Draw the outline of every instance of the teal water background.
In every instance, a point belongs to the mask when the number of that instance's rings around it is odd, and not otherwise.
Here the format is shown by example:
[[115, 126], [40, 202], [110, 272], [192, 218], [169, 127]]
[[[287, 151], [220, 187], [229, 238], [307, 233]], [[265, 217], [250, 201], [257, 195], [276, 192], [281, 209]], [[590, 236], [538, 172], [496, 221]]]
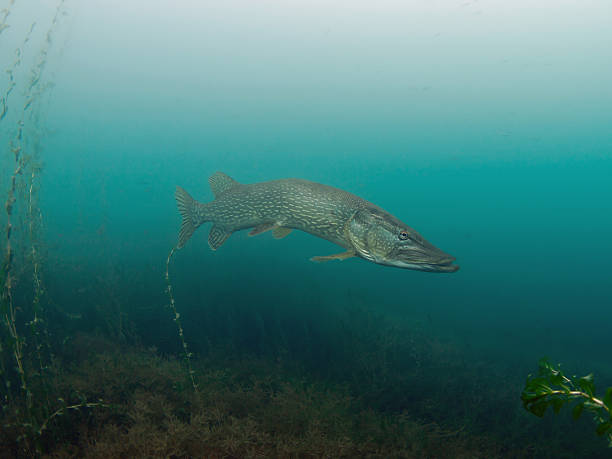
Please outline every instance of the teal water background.
[[[186, 320], [186, 334], [196, 353], [204, 352], [207, 326], [198, 312], [217, 305], [241, 303], [235, 313], [247, 320], [259, 310], [290, 316], [293, 309], [311, 309], [314, 322], [320, 312], [360, 306], [460, 346], [466, 361], [506, 362], [525, 376], [544, 354], [578, 371], [612, 375], [612, 112], [612, 6], [607, 2], [451, 2], [322, 2], [291, 1], [159, 2], [94, 1], [68, 3], [64, 29], [48, 59], [48, 77], [54, 82], [45, 106], [41, 206], [51, 261], [50, 290], [66, 313], [78, 313], [99, 301], [99, 292], [89, 280], [112, 273], [118, 298], [144, 322], [134, 324], [144, 342], [164, 348], [175, 340], [165, 305], [164, 263], [181, 224], [172, 193], [178, 184], [203, 203], [212, 199], [206, 178], [219, 169], [244, 184], [286, 177], [304, 178], [346, 189], [392, 212], [440, 248], [454, 255], [462, 269], [450, 276], [388, 268], [357, 259], [314, 265], [307, 259], [339, 250], [330, 243], [296, 231], [279, 242], [267, 234], [252, 239], [237, 232], [214, 254], [206, 244], [208, 225], [200, 228], [170, 266], [178, 306]], [[28, 24], [25, 8], [4, 38], [18, 42]], [[273, 328], [264, 314], [258, 327]]]

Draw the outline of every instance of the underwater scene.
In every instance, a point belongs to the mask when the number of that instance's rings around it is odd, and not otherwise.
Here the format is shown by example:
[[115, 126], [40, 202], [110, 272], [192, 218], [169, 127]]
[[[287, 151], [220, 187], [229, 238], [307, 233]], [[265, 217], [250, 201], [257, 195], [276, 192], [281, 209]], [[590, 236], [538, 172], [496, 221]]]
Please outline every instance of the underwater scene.
[[415, 458], [612, 458], [612, 4], [606, 1], [398, 0], [365, 1], [281, 0], [0, 0], [0, 250], [0, 457]]

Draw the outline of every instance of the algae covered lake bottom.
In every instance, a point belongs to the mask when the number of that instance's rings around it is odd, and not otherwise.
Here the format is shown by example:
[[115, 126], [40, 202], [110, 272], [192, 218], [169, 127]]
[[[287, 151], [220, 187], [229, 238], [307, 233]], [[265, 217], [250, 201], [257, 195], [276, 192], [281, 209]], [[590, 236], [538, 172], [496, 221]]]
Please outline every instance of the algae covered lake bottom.
[[549, 417], [542, 421], [526, 413], [518, 403], [523, 374], [493, 362], [466, 363], [460, 350], [417, 332], [386, 325], [382, 319], [360, 311], [352, 311], [351, 318], [342, 317], [345, 345], [371, 350], [327, 366], [298, 360], [291, 351], [269, 353], [236, 349], [236, 342], [210, 351], [204, 356], [190, 359], [198, 391], [192, 386], [185, 360], [151, 346], [120, 343], [98, 333], [77, 333], [64, 343], [45, 379], [45, 387], [31, 387], [34, 393], [46, 395], [46, 403], [59, 407], [59, 415], [47, 418], [45, 427], [35, 442], [19, 436], [28, 431], [10, 406], [5, 407], [0, 445], [5, 454], [16, 457], [38, 455], [46, 457], [341, 457], [456, 458], [529, 457], [608, 457], [604, 442], [596, 440], [588, 418], [576, 424], [567, 417]]
[[490, 439], [471, 437], [461, 428], [450, 432], [436, 423], [420, 422], [403, 413], [387, 414], [377, 411], [353, 396], [345, 385], [308, 380], [304, 375], [292, 374], [277, 364], [256, 358], [231, 362], [229, 368], [210, 361], [193, 361], [199, 388], [197, 394], [186, 379], [181, 363], [175, 359], [161, 358], [152, 350], [133, 348], [122, 349], [98, 338], [82, 336], [77, 341], [91, 350], [90, 356], [70, 368], [70, 375], [62, 373], [61, 389], [69, 391], [75, 399], [66, 402], [78, 402], [79, 397], [104, 400], [104, 405], [80, 409], [55, 420], [41, 440], [52, 457], [435, 457], [473, 457], [474, 453], [490, 455], [499, 453], [501, 446]]

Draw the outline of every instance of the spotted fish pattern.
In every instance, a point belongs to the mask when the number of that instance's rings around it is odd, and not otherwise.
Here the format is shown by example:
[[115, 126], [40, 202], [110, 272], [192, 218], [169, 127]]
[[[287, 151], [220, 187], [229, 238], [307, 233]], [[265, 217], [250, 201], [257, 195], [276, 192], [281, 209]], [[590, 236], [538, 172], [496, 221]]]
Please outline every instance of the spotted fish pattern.
[[380, 263], [376, 256], [369, 253], [370, 245], [356, 241], [359, 216], [376, 216], [392, 223], [396, 232], [398, 228], [418, 234], [383, 209], [347, 191], [307, 180], [291, 178], [251, 184], [241, 184], [222, 172], [217, 172], [208, 179], [215, 198], [211, 203], [198, 203], [182, 187], [177, 187], [175, 195], [179, 210], [183, 218], [177, 247], [182, 248], [196, 229], [205, 222], [212, 222], [208, 240], [211, 249], [216, 250], [236, 231], [252, 228], [251, 237], [270, 230], [275, 238], [284, 237], [294, 229], [303, 231], [332, 242], [346, 249], [344, 253], [321, 257], [314, 257], [314, 261], [325, 261], [329, 259], [343, 259], [356, 256]]

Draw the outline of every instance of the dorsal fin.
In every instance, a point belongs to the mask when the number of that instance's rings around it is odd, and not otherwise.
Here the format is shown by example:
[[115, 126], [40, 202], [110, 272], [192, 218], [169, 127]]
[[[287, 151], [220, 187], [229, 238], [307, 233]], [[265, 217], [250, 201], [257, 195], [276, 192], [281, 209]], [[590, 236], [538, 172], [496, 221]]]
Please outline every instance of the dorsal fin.
[[217, 172], [209, 177], [209, 183], [212, 191], [216, 197], [235, 186], [239, 185], [239, 183], [226, 174], [222, 172]]

